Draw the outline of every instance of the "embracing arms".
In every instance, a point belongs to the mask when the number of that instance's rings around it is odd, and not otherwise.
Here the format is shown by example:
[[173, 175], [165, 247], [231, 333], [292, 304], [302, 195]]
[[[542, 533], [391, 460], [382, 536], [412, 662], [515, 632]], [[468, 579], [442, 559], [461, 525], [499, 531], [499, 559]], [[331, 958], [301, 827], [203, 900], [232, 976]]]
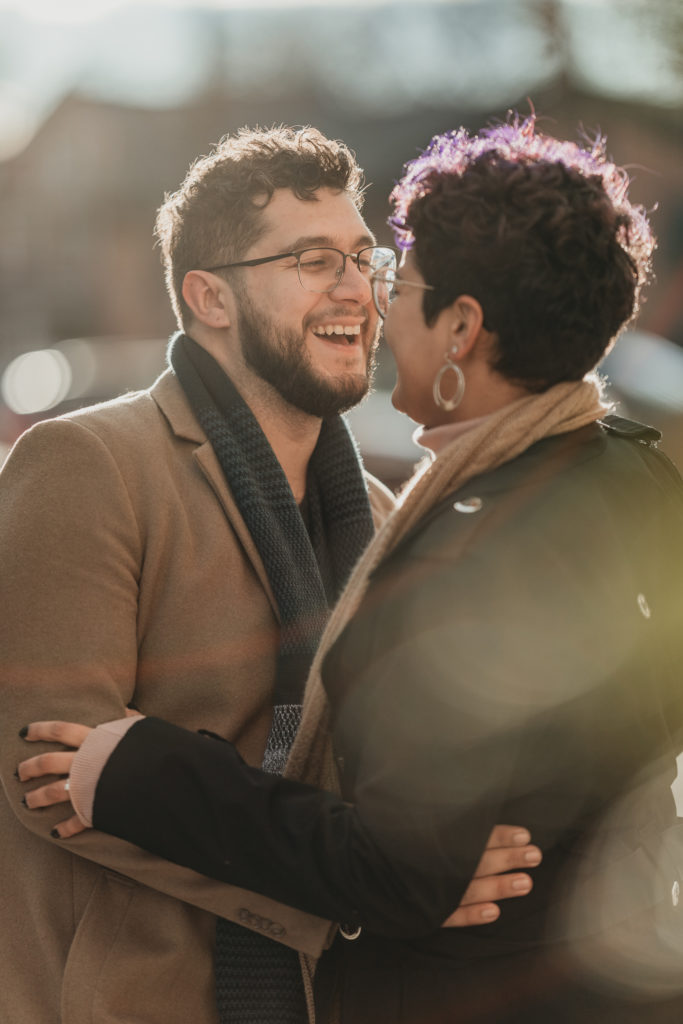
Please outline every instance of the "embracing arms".
[[[98, 787], [94, 823], [156, 852], [217, 878], [280, 894], [286, 902], [348, 921], [355, 920], [354, 893], [327, 884], [341, 865], [334, 862], [335, 850], [344, 859], [343, 844], [353, 839], [357, 826], [351, 809], [335, 796], [245, 766], [232, 745], [182, 730], [152, 718], [136, 722], [114, 751]], [[494, 900], [526, 894], [532, 885], [529, 876], [511, 870], [538, 865], [541, 856], [524, 829], [497, 825], [464, 893], [459, 908], [445, 923], [455, 926], [486, 923], [499, 915]], [[23, 782], [71, 771], [74, 754], [53, 752], [32, 757], [19, 764], [18, 775]], [[92, 730], [69, 723], [39, 722], [27, 727], [27, 740], [55, 740], [79, 748]], [[39, 807], [70, 800], [62, 779], [26, 791], [28, 807]], [[97, 819], [104, 786], [111, 767], [116, 770], [110, 778], [113, 803], [121, 809], [117, 822]], [[57, 835], [66, 839], [86, 827], [75, 815], [58, 825]], [[330, 861], [301, 872], [301, 857], [322, 854]], [[227, 848], [235, 850], [237, 865], [225, 856]], [[399, 904], [406, 900], [399, 888], [394, 895]], [[277, 877], [269, 877], [272, 864], [278, 864]], [[279, 803], [281, 815], [271, 813]]]

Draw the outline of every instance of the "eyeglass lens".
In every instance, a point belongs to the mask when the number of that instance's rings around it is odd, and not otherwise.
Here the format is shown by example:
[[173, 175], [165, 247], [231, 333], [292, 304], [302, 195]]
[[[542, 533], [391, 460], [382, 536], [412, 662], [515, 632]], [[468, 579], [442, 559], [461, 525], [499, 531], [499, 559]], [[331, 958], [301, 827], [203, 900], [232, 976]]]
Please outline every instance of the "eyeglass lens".
[[307, 249], [300, 253], [298, 260], [298, 273], [301, 284], [306, 290], [320, 293], [329, 292], [339, 285], [343, 276], [347, 259], [352, 259], [362, 274], [368, 278], [378, 270], [385, 267], [395, 265], [395, 253], [390, 249], [382, 247], [368, 247], [352, 255], [345, 255], [342, 251], [332, 248]]
[[394, 296], [395, 290], [396, 272], [393, 267], [384, 267], [377, 271], [372, 279], [372, 295], [376, 310], [383, 319], [386, 315], [390, 304]]

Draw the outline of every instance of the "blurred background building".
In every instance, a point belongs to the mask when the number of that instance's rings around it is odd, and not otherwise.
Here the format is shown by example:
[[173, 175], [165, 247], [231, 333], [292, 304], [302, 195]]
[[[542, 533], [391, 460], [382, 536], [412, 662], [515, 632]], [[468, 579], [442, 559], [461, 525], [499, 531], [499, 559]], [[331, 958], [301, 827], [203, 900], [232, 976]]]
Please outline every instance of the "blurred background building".
[[[650, 210], [658, 237], [657, 278], [636, 330], [622, 339], [605, 367], [623, 409], [665, 429], [668, 450], [683, 463], [683, 7], [679, 0], [374, 0], [316, 3], [156, 0], [144, 4], [117, 0], [0, 0], [0, 454], [35, 419], [149, 384], [163, 366], [165, 342], [174, 325], [152, 236], [155, 213], [164, 193], [177, 188], [190, 162], [225, 134], [245, 124], [312, 124], [354, 148], [371, 184], [365, 214], [381, 241], [389, 241], [386, 198], [403, 165], [438, 132], [463, 124], [474, 130], [514, 108], [528, 112], [530, 99], [546, 132], [566, 136], [606, 134], [610, 156], [630, 169], [634, 198]], [[390, 409], [391, 362], [382, 352], [377, 395], [352, 416], [370, 466], [395, 485], [405, 476], [418, 454], [410, 442], [411, 424]]]

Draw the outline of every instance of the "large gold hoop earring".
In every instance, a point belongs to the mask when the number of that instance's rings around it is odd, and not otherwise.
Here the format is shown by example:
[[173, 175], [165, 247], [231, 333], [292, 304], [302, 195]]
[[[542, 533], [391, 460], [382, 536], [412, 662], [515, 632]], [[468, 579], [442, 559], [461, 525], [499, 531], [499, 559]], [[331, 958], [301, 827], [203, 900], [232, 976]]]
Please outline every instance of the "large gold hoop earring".
[[[433, 385], [433, 396], [436, 406], [445, 411], [451, 411], [458, 407], [464, 397], [466, 384], [465, 378], [461, 367], [450, 358], [458, 353], [455, 345], [445, 356], [445, 363], [437, 373]], [[441, 385], [443, 377], [449, 371], [453, 371], [456, 375], [456, 392], [451, 398], [445, 398], [441, 392]]]

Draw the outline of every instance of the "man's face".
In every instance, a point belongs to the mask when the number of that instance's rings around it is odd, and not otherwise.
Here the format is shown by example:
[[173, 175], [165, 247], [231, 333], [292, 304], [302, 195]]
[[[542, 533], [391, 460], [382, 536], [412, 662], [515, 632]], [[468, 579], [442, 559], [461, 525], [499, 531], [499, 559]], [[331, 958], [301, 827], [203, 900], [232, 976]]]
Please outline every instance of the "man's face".
[[[303, 289], [298, 278], [296, 259], [286, 259], [242, 270], [234, 288], [239, 338], [245, 363], [262, 379], [268, 382], [290, 405], [320, 419], [348, 409], [359, 402], [370, 387], [379, 327], [368, 280], [349, 259], [342, 281], [332, 292], [320, 294]], [[375, 241], [349, 196], [322, 188], [314, 201], [299, 200], [289, 189], [277, 190], [264, 212], [266, 231], [241, 259], [252, 259], [310, 247], [331, 246], [352, 254]], [[344, 333], [352, 328], [359, 333]]]

